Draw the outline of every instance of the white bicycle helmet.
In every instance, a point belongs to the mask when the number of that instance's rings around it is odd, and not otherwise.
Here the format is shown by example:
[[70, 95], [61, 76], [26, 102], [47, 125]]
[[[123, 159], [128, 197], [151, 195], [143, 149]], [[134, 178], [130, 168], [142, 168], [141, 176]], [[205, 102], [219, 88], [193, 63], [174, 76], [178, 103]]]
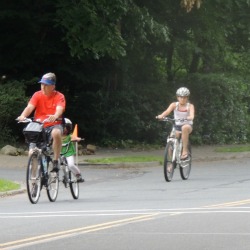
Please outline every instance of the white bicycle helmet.
[[189, 88], [188, 90], [186, 87], [182, 87], [178, 89], [176, 93], [177, 96], [189, 96], [190, 94]]
[[65, 124], [65, 126], [69, 132], [70, 131], [72, 130], [72, 123], [70, 119], [66, 118], [64, 118]]

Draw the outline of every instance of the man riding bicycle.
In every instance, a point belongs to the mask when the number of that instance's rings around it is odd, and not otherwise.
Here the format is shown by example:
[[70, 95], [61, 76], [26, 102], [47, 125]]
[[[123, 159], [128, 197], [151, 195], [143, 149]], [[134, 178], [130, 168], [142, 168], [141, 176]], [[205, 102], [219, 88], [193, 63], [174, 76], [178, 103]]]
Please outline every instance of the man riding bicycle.
[[[42, 122], [46, 120], [44, 124], [45, 131], [48, 136], [49, 140], [52, 140], [52, 148], [54, 153], [53, 164], [53, 171], [58, 172], [59, 170], [59, 165], [58, 160], [60, 155], [62, 144], [62, 135], [63, 131], [62, 120], [62, 115], [65, 110], [66, 104], [65, 98], [63, 94], [55, 90], [56, 79], [56, 75], [53, 73], [48, 73], [43, 75], [41, 79], [38, 83], [41, 83], [41, 90], [34, 93], [27, 105], [17, 120], [22, 121], [27, 117], [34, 111], [34, 120]], [[31, 142], [30, 150], [36, 146]]]

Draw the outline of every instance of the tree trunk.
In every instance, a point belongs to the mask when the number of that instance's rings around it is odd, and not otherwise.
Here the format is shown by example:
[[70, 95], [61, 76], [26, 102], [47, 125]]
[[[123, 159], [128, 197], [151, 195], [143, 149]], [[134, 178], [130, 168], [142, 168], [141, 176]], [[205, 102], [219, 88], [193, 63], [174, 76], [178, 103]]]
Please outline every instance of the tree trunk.
[[174, 77], [173, 75], [172, 68], [173, 57], [174, 51], [174, 43], [172, 40], [171, 42], [168, 49], [167, 54], [167, 66], [166, 64], [167, 70], [166, 68], [167, 72], [167, 79], [170, 81], [172, 81]]
[[198, 70], [199, 63], [200, 59], [200, 55], [199, 54], [194, 52], [193, 55], [192, 61], [190, 65], [189, 72], [190, 73], [196, 73]]

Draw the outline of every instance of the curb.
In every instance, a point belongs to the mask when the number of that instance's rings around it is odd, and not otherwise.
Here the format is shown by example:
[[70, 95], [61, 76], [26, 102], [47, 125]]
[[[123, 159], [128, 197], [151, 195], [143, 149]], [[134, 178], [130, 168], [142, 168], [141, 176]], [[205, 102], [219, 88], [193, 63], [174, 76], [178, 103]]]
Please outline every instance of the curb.
[[20, 188], [22, 189], [17, 190], [2, 192], [0, 192], [0, 198], [3, 198], [9, 196], [13, 196], [19, 194], [27, 192], [26, 191], [26, 189], [24, 188]]
[[20, 189], [7, 191], [3, 192], [0, 192], [0, 198], [3, 198], [9, 196], [13, 196], [19, 194], [25, 193], [27, 190], [23, 182], [19, 183], [21, 182], [17, 182], [19, 185], [20, 183]]
[[159, 166], [161, 165], [160, 162], [156, 161], [151, 161], [153, 162], [137, 162], [129, 163], [131, 162], [121, 163], [111, 163], [107, 164], [103, 163], [87, 163], [89, 162], [79, 163], [78, 166], [79, 166], [86, 167], [84, 166], [92, 167], [101, 168], [99, 167], [116, 168], [126, 168], [143, 167], [152, 167], [152, 165], [156, 165]]
[[224, 156], [226, 155], [222, 156], [216, 156], [212, 157], [210, 156], [197, 158], [193, 158], [192, 161], [195, 162], [204, 162], [204, 161], [206, 162], [219, 161], [239, 159], [250, 158], [250, 157], [249, 153], [248, 155], [244, 154], [237, 154], [239, 155]]
[[[128, 163], [130, 162], [122, 163], [97, 163], [81, 162], [77, 165], [84, 167], [84, 166], [93, 167], [106, 167], [121, 168], [128, 167], [126, 168], [139, 167], [151, 167], [152, 165], [156, 166], [160, 166], [163, 164], [158, 161], [154, 161], [150, 162], [138, 162]], [[209, 156], [201, 157], [194, 157], [192, 160], [192, 162], [208, 162], [219, 161], [230, 160], [239, 159], [250, 158], [250, 155], [248, 154], [236, 154], [238, 155], [218, 156], [218, 155], [213, 157]], [[164, 161], [163, 154], [162, 156], [162, 162]]]

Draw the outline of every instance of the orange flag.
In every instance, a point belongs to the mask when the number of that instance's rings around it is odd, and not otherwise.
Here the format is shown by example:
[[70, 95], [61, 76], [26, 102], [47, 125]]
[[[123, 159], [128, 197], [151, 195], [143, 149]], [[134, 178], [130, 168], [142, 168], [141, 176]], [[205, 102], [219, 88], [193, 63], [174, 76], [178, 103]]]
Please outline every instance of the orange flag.
[[78, 125], [76, 124], [73, 131], [72, 136], [74, 137], [78, 137]]

